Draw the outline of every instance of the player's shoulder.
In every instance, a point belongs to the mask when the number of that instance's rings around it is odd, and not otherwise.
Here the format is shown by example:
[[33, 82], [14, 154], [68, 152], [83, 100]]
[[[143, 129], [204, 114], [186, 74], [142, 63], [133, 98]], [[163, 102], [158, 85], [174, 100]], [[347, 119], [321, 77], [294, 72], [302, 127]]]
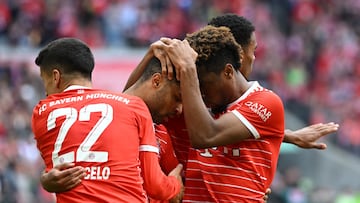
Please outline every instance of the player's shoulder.
[[252, 83], [251, 81], [251, 85], [248, 91], [249, 91], [248, 97], [251, 98], [255, 98], [264, 99], [269, 102], [274, 102], [282, 104], [282, 101], [280, 97], [277, 93], [272, 90], [262, 86], [257, 81], [253, 81]]
[[108, 90], [98, 89], [93, 89], [89, 91], [88, 90], [87, 94], [89, 98], [99, 98], [103, 99], [112, 100], [115, 102], [120, 102], [122, 103], [130, 106], [135, 105], [135, 106], [140, 105], [145, 105], [144, 101], [140, 98], [136, 96], [127, 94], [121, 92], [117, 92]]

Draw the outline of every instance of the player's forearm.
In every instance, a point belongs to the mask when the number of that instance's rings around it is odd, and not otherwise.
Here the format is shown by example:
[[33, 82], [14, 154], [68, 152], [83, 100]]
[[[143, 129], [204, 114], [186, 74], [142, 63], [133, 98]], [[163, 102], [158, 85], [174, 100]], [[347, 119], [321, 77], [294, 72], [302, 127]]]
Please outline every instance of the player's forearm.
[[134, 84], [135, 84], [138, 79], [140, 78], [144, 71], [147, 64], [153, 56], [153, 52], [150, 48], [137, 66], [132, 72], [129, 77], [125, 86], [123, 90], [124, 91], [126, 90]]
[[197, 75], [196, 68], [191, 69], [185, 68], [181, 70], [181, 88], [182, 98], [184, 109], [184, 113], [185, 119], [189, 134], [190, 141], [192, 146], [196, 148], [204, 148], [209, 147], [208, 144], [212, 138], [217, 134], [214, 120], [210, 114], [204, 103], [202, 99]]
[[162, 172], [158, 162], [157, 154], [150, 152], [140, 152], [140, 158], [142, 171], [142, 175], [144, 180], [144, 188], [147, 193], [149, 197], [159, 200], [168, 200], [176, 196], [181, 190], [181, 185], [179, 181], [175, 177], [171, 176], [167, 176]]

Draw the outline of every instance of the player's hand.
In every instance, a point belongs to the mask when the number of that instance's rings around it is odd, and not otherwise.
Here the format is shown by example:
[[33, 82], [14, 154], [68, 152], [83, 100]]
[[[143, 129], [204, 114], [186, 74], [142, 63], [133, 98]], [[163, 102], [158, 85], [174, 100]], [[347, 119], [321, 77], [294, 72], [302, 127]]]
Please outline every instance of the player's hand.
[[182, 175], [181, 177], [183, 166], [182, 164], [178, 164], [177, 167], [172, 170], [169, 174], [169, 176], [175, 176], [177, 178], [181, 185], [181, 187], [180, 191], [176, 196], [169, 200], [170, 203], [181, 203], [183, 196], [184, 192], [184, 188], [182, 180]]
[[158, 40], [150, 45], [150, 49], [151, 49], [155, 57], [160, 60], [162, 70], [162, 74], [170, 80], [174, 79], [173, 78], [174, 73], [174, 69], [170, 60], [167, 54], [164, 49], [165, 45], [162, 41]]
[[264, 202], [265, 203], [266, 203], [268, 199], [271, 192], [271, 189], [269, 188], [268, 187], [263, 198]]
[[318, 149], [322, 150], [327, 148], [326, 144], [321, 142], [316, 142], [322, 137], [328, 135], [337, 131], [339, 127], [339, 125], [332, 122], [330, 122], [325, 124], [321, 123], [311, 125], [292, 132], [291, 132], [293, 139], [289, 141], [289, 142], [294, 144], [301, 148], [310, 149], [315, 148], [313, 149]]
[[177, 81], [178, 80], [180, 80], [181, 76], [180, 72], [185, 69], [194, 68], [196, 72], [196, 64], [195, 66], [196, 59], [198, 54], [197, 53], [190, 45], [187, 40], [183, 40], [173, 39], [163, 37], [163, 38], [160, 39], [165, 45], [166, 43], [165, 50], [175, 68]]
[[77, 166], [76, 167], [74, 163], [64, 163], [54, 167], [54, 168], [47, 172], [44, 172], [41, 176], [40, 181], [44, 189], [49, 192], [54, 192], [58, 193], [67, 191], [71, 189], [80, 184], [82, 179], [85, 177], [86, 173], [85, 169], [81, 166]]

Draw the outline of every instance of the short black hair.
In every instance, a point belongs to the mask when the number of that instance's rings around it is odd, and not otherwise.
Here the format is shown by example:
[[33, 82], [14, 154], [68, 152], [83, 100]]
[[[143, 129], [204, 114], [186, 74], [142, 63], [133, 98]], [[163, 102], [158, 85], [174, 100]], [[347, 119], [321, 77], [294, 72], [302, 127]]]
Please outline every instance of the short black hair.
[[[162, 73], [162, 69], [160, 60], [154, 56], [155, 57], [152, 57], [146, 66], [144, 71], [140, 78], [141, 81], [144, 81], [150, 78], [153, 74], [158, 73]], [[176, 78], [176, 74], [174, 70], [174, 78]]]
[[237, 43], [231, 33], [229, 28], [225, 27], [216, 27], [207, 25], [200, 30], [190, 34], [187, 34], [186, 39], [190, 45], [198, 54], [196, 62], [197, 70], [206, 70], [206, 72], [210, 72], [219, 73], [222, 71], [226, 64], [230, 63], [236, 71], [240, 70], [241, 65], [240, 60], [240, 54], [242, 50], [241, 46]]
[[49, 73], [52, 69], [56, 68], [60, 70], [65, 74], [80, 73], [84, 77], [91, 80], [92, 72], [94, 68], [94, 58], [92, 53], [89, 47], [85, 43], [78, 39], [74, 38], [60, 38], [51, 42], [46, 46], [42, 49], [35, 60], [35, 64], [41, 67], [45, 72]]
[[208, 23], [208, 25], [213, 25], [211, 26], [217, 27], [224, 26], [229, 28], [235, 39], [242, 47], [245, 47], [249, 45], [251, 37], [251, 34], [255, 31], [255, 27], [254, 26], [250, 21], [243, 17], [235, 14], [229, 13], [223, 15], [212, 18]]
[[155, 73], [161, 73], [161, 65], [160, 60], [155, 57], [152, 57], [146, 66], [143, 73], [142, 74], [140, 78], [142, 82], [148, 79]]

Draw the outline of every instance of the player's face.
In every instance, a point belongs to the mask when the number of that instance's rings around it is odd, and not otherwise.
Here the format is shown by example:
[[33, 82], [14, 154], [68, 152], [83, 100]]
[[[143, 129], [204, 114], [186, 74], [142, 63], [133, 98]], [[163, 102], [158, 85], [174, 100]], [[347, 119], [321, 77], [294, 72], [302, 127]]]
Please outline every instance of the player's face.
[[254, 31], [251, 36], [249, 45], [245, 47], [243, 47], [243, 54], [242, 65], [240, 71], [246, 79], [247, 78], [248, 78], [252, 71], [254, 62], [255, 60], [255, 51], [257, 47], [257, 43], [255, 33]]
[[229, 102], [229, 97], [228, 93], [231, 88], [229, 86], [228, 81], [223, 78], [222, 74], [218, 75], [214, 73], [210, 72], [211, 73], [203, 73], [199, 74], [200, 87], [204, 102], [208, 108], [211, 108], [212, 112], [215, 113], [219, 113], [225, 111]]
[[182, 112], [182, 108], [181, 97], [180, 88], [178, 83], [169, 81], [165, 81], [162, 85], [157, 91], [156, 89], [156, 94], [154, 94], [153, 100], [154, 100], [152, 112], [152, 117], [154, 122], [157, 123], [161, 123], [169, 118], [179, 114]]

